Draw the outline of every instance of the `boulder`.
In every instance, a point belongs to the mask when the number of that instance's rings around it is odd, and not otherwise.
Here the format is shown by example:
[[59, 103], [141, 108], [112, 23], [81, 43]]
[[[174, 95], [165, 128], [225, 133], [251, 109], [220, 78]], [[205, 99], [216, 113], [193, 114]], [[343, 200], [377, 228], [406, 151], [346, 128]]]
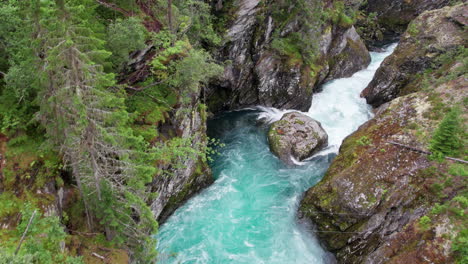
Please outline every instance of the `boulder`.
[[436, 69], [440, 67], [443, 56], [448, 56], [459, 48], [466, 44], [467, 38], [465, 29], [468, 23], [466, 16], [468, 12], [468, 4], [460, 4], [455, 6], [450, 6], [440, 9], [426, 12], [422, 14], [409, 25], [408, 30], [404, 33], [398, 46], [395, 50], [393, 54], [386, 58], [370, 83], [362, 93], [362, 96], [366, 98], [367, 102], [373, 106], [377, 107], [397, 97], [417, 91], [411, 83], [418, 80], [419, 75], [429, 69]]
[[296, 161], [301, 161], [312, 156], [313, 154], [327, 146], [328, 142], [328, 135], [322, 127], [320, 123], [308, 116], [298, 112], [292, 112], [286, 114], [278, 121], [272, 124], [268, 133], [268, 138], [271, 151], [276, 155], [284, 162], [289, 165], [294, 165], [293, 157]]

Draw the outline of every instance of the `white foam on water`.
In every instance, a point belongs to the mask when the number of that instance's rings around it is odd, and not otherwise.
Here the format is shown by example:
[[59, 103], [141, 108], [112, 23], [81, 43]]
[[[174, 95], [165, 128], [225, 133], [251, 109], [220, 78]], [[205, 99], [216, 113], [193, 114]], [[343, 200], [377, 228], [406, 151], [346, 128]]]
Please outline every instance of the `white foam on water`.
[[[335, 80], [324, 85], [322, 92], [314, 95], [311, 108], [306, 114], [321, 122], [329, 137], [329, 147], [321, 151], [306, 161], [293, 161], [301, 166], [287, 167], [269, 151], [265, 126], [255, 126], [255, 112], [231, 112], [227, 118], [217, 120], [214, 127], [222, 132], [220, 136], [222, 142], [226, 144], [212, 165], [213, 174], [216, 179], [213, 184], [188, 201], [173, 214], [161, 228], [157, 236], [160, 255], [159, 263], [210, 264], [325, 264], [329, 254], [324, 251], [317, 239], [306, 225], [297, 221], [296, 214], [301, 195], [309, 188], [319, 181], [329, 165], [328, 154], [337, 152], [343, 139], [354, 131], [373, 115], [366, 102], [358, 96], [371, 80], [376, 70], [384, 58], [390, 54], [395, 46], [394, 44], [383, 53], [372, 53], [372, 62], [367, 69], [361, 71], [348, 78]], [[258, 118], [270, 123], [279, 120], [284, 114], [295, 110], [280, 110], [272, 108], [259, 107]]]

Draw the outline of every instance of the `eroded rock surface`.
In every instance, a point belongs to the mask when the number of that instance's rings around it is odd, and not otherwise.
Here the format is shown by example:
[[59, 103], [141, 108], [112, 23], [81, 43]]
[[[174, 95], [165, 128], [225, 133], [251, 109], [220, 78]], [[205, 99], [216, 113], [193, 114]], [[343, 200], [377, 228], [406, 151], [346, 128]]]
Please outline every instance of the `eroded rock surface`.
[[468, 15], [468, 4], [459, 4], [459, 5], [426, 12], [421, 15], [409, 25], [408, 29], [402, 37], [400, 42], [393, 54], [386, 58], [379, 69], [371, 82], [366, 89], [362, 92], [362, 96], [366, 98], [367, 102], [373, 106], [377, 107], [399, 96], [414, 92], [414, 85], [410, 85], [411, 82], [418, 81], [419, 74], [423, 73], [426, 69], [437, 68], [442, 64], [443, 56], [451, 52], [455, 52], [460, 47], [466, 45], [467, 41], [467, 37], [465, 28], [468, 24], [467, 13]]
[[[300, 211], [302, 216], [315, 222], [319, 231], [328, 231], [317, 233], [328, 249], [336, 254], [339, 263], [454, 263], [454, 255], [451, 249], [453, 238], [462, 227], [457, 216], [447, 211], [433, 211], [440, 204], [449, 204], [455, 208], [459, 205], [452, 199], [466, 188], [466, 181], [460, 173], [447, 169], [454, 164], [431, 161], [426, 155], [393, 145], [388, 142], [396, 142], [424, 150], [428, 149], [430, 137], [448, 108], [467, 98], [467, 80], [462, 74], [435, 86], [429, 91], [423, 91], [400, 97], [380, 107], [375, 117], [366, 123], [344, 141], [339, 154], [332, 164], [322, 181], [307, 192], [301, 204]], [[447, 72], [456, 72], [460, 65], [455, 64]], [[429, 222], [426, 226], [422, 224], [422, 216], [426, 216]], [[465, 105], [463, 112], [466, 118], [467, 109]]]
[[360, 34], [370, 49], [381, 46], [387, 43], [396, 41], [405, 31], [409, 23], [422, 13], [428, 11], [441, 8], [450, 4], [450, 0], [414, 0], [410, 1], [404, 0], [370, 0], [366, 1], [360, 0], [347, 0], [346, 4], [356, 10], [360, 9], [363, 15], [359, 20], [357, 24]]
[[[234, 109], [259, 105], [288, 109], [307, 110], [311, 104], [312, 93], [325, 81], [342, 77], [348, 77], [367, 66], [370, 62], [370, 57], [367, 49], [352, 25], [341, 25], [335, 24], [330, 20], [320, 21], [321, 15], [315, 14], [313, 10], [298, 10], [294, 3], [283, 7], [273, 0], [268, 1], [248, 0], [235, 0], [232, 4], [235, 10], [235, 18], [232, 22], [227, 32], [227, 39], [219, 55], [220, 60], [228, 62], [224, 75], [220, 81], [211, 85], [211, 89], [208, 93], [208, 102], [210, 110], [215, 111]], [[333, 1], [327, 1], [307, 0], [308, 4], [315, 7], [331, 8]], [[304, 53], [313, 53], [314, 61], [305, 61]], [[308, 15], [311, 19], [306, 19], [308, 26], [300, 18]], [[281, 13], [276, 9], [281, 8]]]
[[272, 124], [268, 133], [268, 138], [271, 151], [287, 164], [292, 165], [294, 164], [293, 158], [298, 161], [301, 161], [313, 155], [313, 154], [327, 146], [328, 142], [328, 136], [319, 122], [304, 114], [295, 112], [285, 114], [279, 121]]

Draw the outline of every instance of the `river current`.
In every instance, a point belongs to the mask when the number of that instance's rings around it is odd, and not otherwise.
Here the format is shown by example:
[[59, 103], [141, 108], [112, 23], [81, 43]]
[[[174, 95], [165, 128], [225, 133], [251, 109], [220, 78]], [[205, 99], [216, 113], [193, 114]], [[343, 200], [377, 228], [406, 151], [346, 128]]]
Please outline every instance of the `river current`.
[[215, 181], [212, 185], [188, 201], [173, 214], [161, 228], [156, 238], [158, 239], [159, 263], [204, 264], [220, 264], [237, 263], [260, 264], [325, 264], [330, 256], [321, 246], [309, 224], [299, 221], [296, 214], [303, 193], [320, 180], [338, 151], [343, 139], [372, 117], [371, 109], [359, 95], [371, 80], [382, 61], [392, 52], [396, 45], [391, 45], [382, 52], [371, 52], [372, 62], [368, 67], [349, 78], [338, 79], [325, 84], [322, 92], [314, 95], [311, 107], [307, 114], [320, 122], [329, 135], [329, 147], [317, 154], [309, 160], [300, 162], [294, 167], [288, 167], [270, 152], [267, 140], [268, 123], [278, 120], [287, 110], [279, 110], [272, 108], [262, 108], [225, 113], [209, 121], [208, 125], [210, 137], [219, 139], [225, 146], [218, 149], [219, 155], [215, 156], [211, 165]]

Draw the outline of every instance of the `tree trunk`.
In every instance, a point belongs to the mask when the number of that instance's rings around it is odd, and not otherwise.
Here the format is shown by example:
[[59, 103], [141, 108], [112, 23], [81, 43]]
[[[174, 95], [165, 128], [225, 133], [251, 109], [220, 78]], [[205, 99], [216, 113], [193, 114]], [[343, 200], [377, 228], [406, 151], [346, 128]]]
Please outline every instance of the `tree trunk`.
[[167, 2], [168, 4], [167, 8], [167, 12], [168, 26], [171, 33], [173, 33], [173, 29], [172, 16], [172, 0], [168, 0]]

